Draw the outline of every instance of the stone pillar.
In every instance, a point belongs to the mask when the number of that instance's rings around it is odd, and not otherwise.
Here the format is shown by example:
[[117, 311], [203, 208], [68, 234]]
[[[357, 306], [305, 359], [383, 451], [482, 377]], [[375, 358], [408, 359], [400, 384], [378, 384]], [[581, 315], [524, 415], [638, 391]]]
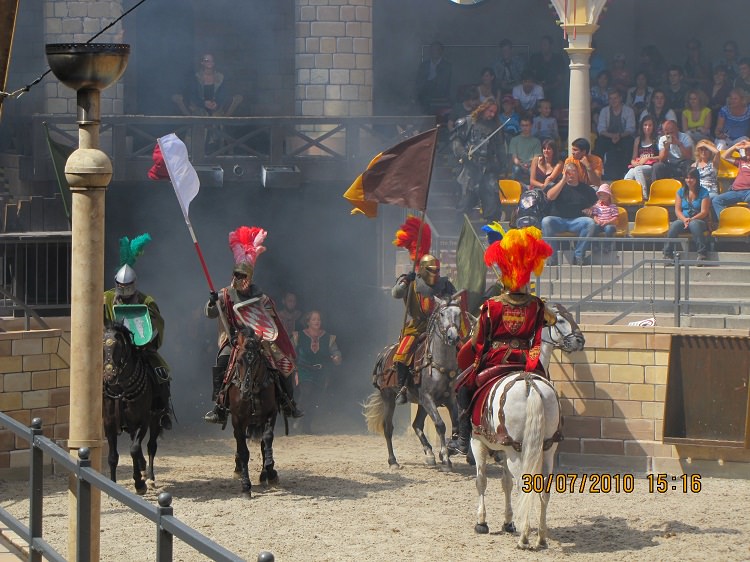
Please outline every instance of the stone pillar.
[[295, 113], [302, 116], [368, 116], [372, 114], [372, 0], [295, 0], [295, 60], [296, 72]]
[[574, 37], [570, 35], [572, 31], [568, 30], [569, 47], [565, 49], [570, 58], [569, 111], [569, 132], [568, 137], [570, 142], [578, 138], [591, 139], [591, 102], [589, 70], [590, 66], [589, 62], [592, 51], [591, 44], [591, 39], [597, 25], [578, 27]]

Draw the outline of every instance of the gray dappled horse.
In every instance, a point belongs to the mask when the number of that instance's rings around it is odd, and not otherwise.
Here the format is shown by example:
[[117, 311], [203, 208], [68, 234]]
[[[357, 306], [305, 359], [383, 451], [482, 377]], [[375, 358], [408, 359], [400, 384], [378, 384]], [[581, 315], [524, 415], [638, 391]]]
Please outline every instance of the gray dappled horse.
[[[415, 364], [412, 371], [421, 376], [421, 382], [418, 386], [409, 381], [407, 399], [418, 406], [412, 426], [424, 449], [425, 461], [428, 465], [437, 465], [431, 445], [424, 434], [424, 422], [428, 414], [432, 420], [440, 441], [439, 458], [444, 468], [450, 469], [451, 465], [446, 446], [446, 426], [438, 410], [441, 405], [448, 409], [453, 427], [457, 428], [457, 406], [453, 383], [458, 373], [457, 348], [460, 342], [462, 308], [457, 303], [436, 298], [436, 306], [429, 320], [425, 336], [426, 348], [423, 357], [419, 352], [415, 353]], [[368, 428], [372, 433], [384, 433], [387, 445], [389, 466], [399, 468], [392, 445], [394, 411], [396, 406], [395, 401], [398, 390], [396, 385], [383, 387], [377, 383], [393, 371], [392, 357], [398, 343], [384, 349], [379, 356], [373, 374], [373, 381], [379, 389], [369, 396], [363, 406]]]
[[[471, 441], [471, 449], [476, 462], [476, 483], [479, 499], [475, 531], [482, 534], [490, 532], [486, 521], [485, 494], [487, 483], [486, 465], [489, 458], [495, 458], [502, 466], [502, 485], [505, 496], [505, 517], [503, 530], [513, 533], [516, 529], [510, 495], [515, 481], [519, 488], [516, 519], [520, 527], [519, 548], [529, 548], [530, 514], [533, 498], [538, 495], [541, 503], [538, 536], [535, 547], [545, 547], [547, 534], [546, 515], [550, 494], [546, 485], [554, 476], [554, 456], [562, 429], [560, 407], [557, 393], [550, 382], [537, 374], [520, 371], [509, 374], [495, 383], [486, 395], [480, 426], [474, 428]], [[549, 308], [556, 313], [558, 320], [555, 326], [544, 328], [541, 360], [547, 372], [553, 347], [559, 348], [568, 353], [583, 350], [585, 339], [574, 319], [562, 305], [552, 303]]]

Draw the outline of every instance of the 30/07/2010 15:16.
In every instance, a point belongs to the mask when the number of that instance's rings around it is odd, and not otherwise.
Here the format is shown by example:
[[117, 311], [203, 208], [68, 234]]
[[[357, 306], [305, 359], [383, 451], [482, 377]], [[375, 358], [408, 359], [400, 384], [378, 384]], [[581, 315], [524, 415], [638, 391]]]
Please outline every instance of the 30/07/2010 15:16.
[[683, 493], [699, 493], [701, 490], [701, 474], [683, 474], [676, 476], [663, 473], [654, 474], [652, 473], [647, 475], [648, 489], [649, 493], [657, 493], [662, 494], [670, 491], [679, 491]]

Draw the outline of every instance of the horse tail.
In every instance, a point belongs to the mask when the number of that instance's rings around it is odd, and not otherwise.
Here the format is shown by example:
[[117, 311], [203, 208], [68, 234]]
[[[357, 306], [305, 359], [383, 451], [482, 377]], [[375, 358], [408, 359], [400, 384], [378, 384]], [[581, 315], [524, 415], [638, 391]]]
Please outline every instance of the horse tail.
[[366, 420], [368, 431], [375, 434], [383, 434], [384, 430], [385, 404], [380, 391], [375, 391], [368, 397], [362, 405], [363, 409], [363, 414]]
[[[543, 453], [545, 418], [543, 399], [532, 379], [526, 403], [526, 413], [522, 444], [522, 474], [536, 475], [541, 473], [543, 462]], [[517, 512], [518, 516], [517, 521], [520, 525], [519, 532], [526, 537], [530, 531], [530, 518], [533, 498], [537, 495], [532, 492], [520, 493]]]

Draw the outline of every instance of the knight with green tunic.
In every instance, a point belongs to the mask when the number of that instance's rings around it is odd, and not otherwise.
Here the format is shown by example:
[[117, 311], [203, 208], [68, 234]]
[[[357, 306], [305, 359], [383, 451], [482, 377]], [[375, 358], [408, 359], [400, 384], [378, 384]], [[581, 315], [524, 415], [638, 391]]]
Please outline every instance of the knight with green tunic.
[[169, 366], [158, 351], [163, 342], [164, 332], [164, 320], [154, 298], [136, 289], [137, 275], [132, 266], [143, 251], [143, 247], [152, 239], [147, 233], [130, 240], [126, 237], [120, 239], [120, 267], [115, 276], [115, 287], [104, 292], [104, 316], [106, 320], [123, 322], [133, 334], [135, 343], [143, 350], [146, 360], [152, 371], [153, 381], [156, 385], [154, 402], [152, 409], [161, 414], [160, 421], [161, 427], [166, 430], [172, 429], [170, 399], [170, 373]]

